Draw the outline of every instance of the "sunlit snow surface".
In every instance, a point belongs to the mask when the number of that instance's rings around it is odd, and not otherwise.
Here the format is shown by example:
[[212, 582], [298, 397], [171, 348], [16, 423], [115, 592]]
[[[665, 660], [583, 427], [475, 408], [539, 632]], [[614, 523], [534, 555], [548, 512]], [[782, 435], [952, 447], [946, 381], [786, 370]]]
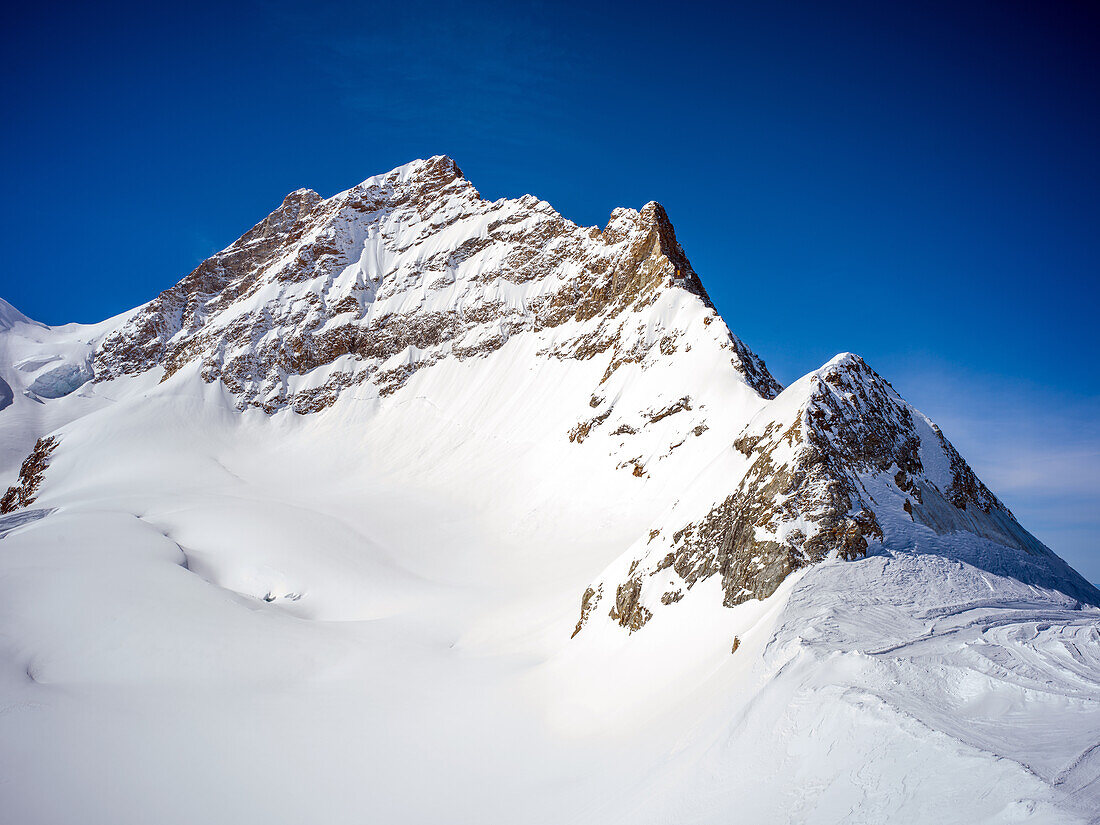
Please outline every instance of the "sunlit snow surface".
[[[0, 413], [0, 466], [9, 484], [38, 436], [55, 431], [62, 440], [32, 507], [0, 518], [0, 821], [16, 823], [672, 823], [1067, 823], [1095, 821], [1100, 803], [1100, 611], [1014, 578], [1022, 553], [967, 534], [939, 535], [917, 523], [885, 533], [910, 537], [856, 562], [828, 561], [789, 577], [771, 598], [724, 609], [718, 576], [703, 581], [632, 635], [603, 617], [572, 639], [583, 591], [668, 513], [705, 514], [725, 476], [744, 471], [731, 441], [765, 403], [711, 356], [619, 369], [616, 402], [627, 411], [694, 393], [691, 421], [661, 420], [636, 436], [647, 477], [616, 466], [611, 437], [568, 441], [606, 365], [535, 357], [540, 344], [518, 335], [490, 358], [440, 362], [388, 399], [352, 389], [321, 414], [239, 412], [224, 388], [187, 367], [162, 384], [160, 372], [79, 387], [56, 399], [34, 398], [33, 382], [64, 365], [78, 367], [125, 315], [94, 327], [45, 328], [0, 303], [0, 373], [13, 399]], [[672, 435], [699, 420], [709, 428], [671, 451]], [[701, 327], [699, 304], [674, 306], [686, 329]]]
[[646, 512], [607, 513], [584, 489], [584, 478], [598, 467], [544, 465], [544, 472], [576, 485], [576, 497], [543, 492], [525, 503], [502, 468], [519, 447], [506, 432], [476, 432], [463, 441], [401, 437], [403, 432], [448, 432], [429, 399], [382, 411], [356, 433], [352, 401], [323, 418], [240, 416], [209, 387], [125, 402], [127, 414], [85, 418], [65, 429], [69, 449], [50, 469], [54, 482], [30, 516], [0, 539], [0, 614], [4, 630], [0, 725], [0, 800], [11, 822], [603, 822], [1086, 821], [1097, 800], [1097, 732], [1100, 703], [1097, 612], [960, 561], [976, 550], [930, 534], [926, 546], [816, 567], [784, 584], [772, 599], [724, 610], [718, 593], [691, 598], [633, 636], [603, 622], [570, 641], [580, 588], [647, 523]]

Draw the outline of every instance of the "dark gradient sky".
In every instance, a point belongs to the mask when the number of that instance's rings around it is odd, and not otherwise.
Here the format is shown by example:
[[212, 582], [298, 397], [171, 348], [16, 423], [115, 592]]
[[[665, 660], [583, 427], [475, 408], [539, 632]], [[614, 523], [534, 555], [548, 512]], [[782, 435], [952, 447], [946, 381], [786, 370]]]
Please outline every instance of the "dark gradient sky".
[[5, 115], [0, 295], [45, 323], [100, 320], [151, 298], [263, 217], [291, 190], [308, 185], [326, 196], [416, 157], [449, 153], [487, 198], [536, 193], [577, 223], [604, 225], [611, 208], [660, 200], [727, 322], [787, 383], [844, 349], [859, 352], [943, 428], [1025, 523], [1093, 580], [1100, 580], [1100, 453], [1097, 307], [1100, 296], [1100, 29], [1095, 3], [943, 3], [576, 4], [322, 3], [245, 2], [178, 6], [30, 4], [5, 12], [2, 36]]

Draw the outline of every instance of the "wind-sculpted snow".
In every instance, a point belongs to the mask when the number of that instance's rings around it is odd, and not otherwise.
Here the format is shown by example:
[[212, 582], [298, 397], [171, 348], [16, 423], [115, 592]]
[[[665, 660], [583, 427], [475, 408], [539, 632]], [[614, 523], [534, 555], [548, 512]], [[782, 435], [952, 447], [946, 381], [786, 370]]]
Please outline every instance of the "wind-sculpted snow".
[[25, 509], [13, 513], [0, 515], [0, 538], [2, 538], [14, 530], [49, 515], [53, 511], [48, 509]]
[[0, 532], [0, 810], [10, 822], [213, 823], [270, 822], [685, 823], [1087, 823], [1100, 806], [1100, 594], [1022, 527], [937, 429], [857, 356], [842, 355], [783, 390], [717, 314], [659, 205], [614, 210], [605, 229], [577, 227], [535, 197], [485, 202], [447, 157], [411, 163], [328, 199], [301, 189], [248, 233], [145, 306], [93, 326], [44, 327], [0, 301], [0, 375], [12, 398], [0, 411], [0, 473], [6, 474]]

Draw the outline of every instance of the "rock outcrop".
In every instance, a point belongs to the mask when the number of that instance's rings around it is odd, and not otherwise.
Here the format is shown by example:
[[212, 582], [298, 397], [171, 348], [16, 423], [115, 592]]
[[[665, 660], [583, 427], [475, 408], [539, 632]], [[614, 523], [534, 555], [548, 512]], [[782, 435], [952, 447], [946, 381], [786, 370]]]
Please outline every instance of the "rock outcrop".
[[[542, 375], [545, 368], [567, 389], [550, 399], [552, 432], [517, 430], [526, 444], [556, 440], [632, 494], [648, 486], [659, 491], [645, 501], [665, 508], [681, 493], [671, 482], [691, 488], [583, 594], [574, 636], [592, 622], [608, 620], [633, 633], [683, 601], [698, 583], [717, 577], [726, 608], [770, 596], [792, 572], [831, 557], [858, 560], [891, 536], [904, 545], [920, 527], [938, 535], [968, 534], [1021, 553], [1038, 583], [1056, 569], [1070, 590], [1092, 600], [1094, 590], [1022, 527], [939, 431], [857, 356], [841, 355], [784, 391], [757, 356], [721, 320], [659, 203], [613, 211], [604, 229], [578, 227], [536, 197], [484, 200], [449, 157], [438, 156], [408, 164], [327, 199], [307, 188], [293, 192], [265, 219], [170, 288], [55, 366], [57, 353], [33, 364], [50, 366], [31, 385], [36, 401], [57, 403], [90, 378], [100, 384], [143, 374], [152, 380], [220, 384], [240, 411], [255, 407], [269, 414], [315, 414], [350, 396], [366, 412], [431, 395], [433, 374], [446, 386], [461, 386], [478, 364], [488, 364], [480, 380], [498, 389], [497, 406], [510, 407], [510, 388], [493, 385], [497, 375]], [[55, 440], [42, 439], [4, 500], [5, 512], [33, 500]], [[30, 324], [13, 310], [0, 313], [0, 324]], [[717, 460], [724, 472], [702, 472]]]
[[[384, 397], [400, 389], [414, 373], [447, 358], [476, 358], [495, 352], [515, 336], [562, 328], [561, 333], [545, 337], [547, 357], [586, 359], [609, 353], [605, 379], [624, 363], [640, 361], [657, 343], [640, 340], [625, 316], [655, 303], [663, 291], [686, 290], [711, 305], [660, 204], [649, 203], [640, 211], [616, 209], [604, 231], [579, 227], [533, 196], [492, 202], [484, 201], [450, 158], [440, 156], [415, 162], [325, 200], [309, 189], [290, 193], [279, 208], [225, 250], [207, 260], [175, 286], [160, 295], [104, 340], [93, 361], [97, 381], [161, 368], [165, 379], [193, 364], [206, 382], [220, 381], [246, 406], [310, 413], [331, 405], [345, 388], [366, 383]], [[747, 382], [769, 398], [780, 389], [761, 360], [719, 323], [714, 332]]]
[[1086, 601], [1099, 594], [1018, 524], [1009, 510], [988, 490], [938, 428], [905, 402], [894, 389], [859, 357], [844, 353], [782, 392], [758, 414], [732, 445], [747, 461], [747, 469], [731, 491], [698, 520], [677, 522], [675, 513], [631, 553], [625, 575], [612, 571], [586, 591], [575, 636], [596, 612], [598, 599], [605, 590], [617, 594], [607, 616], [632, 632], [641, 628], [661, 605], [676, 604], [699, 582], [719, 575], [725, 607], [770, 596], [790, 573], [831, 556], [852, 560], [866, 556], [870, 547], [884, 539], [883, 519], [917, 521], [941, 533], [967, 532], [1042, 559], [1039, 568]]
[[9, 487], [0, 499], [0, 514], [7, 514], [28, 506], [33, 503], [43, 479], [51, 455], [59, 444], [59, 438], [55, 436], [47, 436], [37, 441], [30, 455], [26, 458], [21, 467], [17, 484]]

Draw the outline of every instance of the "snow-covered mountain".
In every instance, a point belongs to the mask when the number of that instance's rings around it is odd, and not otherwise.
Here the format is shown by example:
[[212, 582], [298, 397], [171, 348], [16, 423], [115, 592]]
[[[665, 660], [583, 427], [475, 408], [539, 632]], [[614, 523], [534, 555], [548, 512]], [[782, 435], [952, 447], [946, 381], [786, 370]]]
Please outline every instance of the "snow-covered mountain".
[[327, 199], [300, 189], [246, 234], [146, 305], [95, 326], [44, 327], [0, 302], [0, 468], [11, 486], [0, 504], [0, 727], [1, 803], [21, 822], [270, 821], [531, 822], [1090, 821], [1100, 804], [1100, 593], [1022, 527], [938, 430], [859, 357], [845, 353], [785, 389], [717, 314], [660, 205], [615, 210], [605, 229], [577, 227], [536, 197], [484, 201], [449, 157], [416, 161]]

